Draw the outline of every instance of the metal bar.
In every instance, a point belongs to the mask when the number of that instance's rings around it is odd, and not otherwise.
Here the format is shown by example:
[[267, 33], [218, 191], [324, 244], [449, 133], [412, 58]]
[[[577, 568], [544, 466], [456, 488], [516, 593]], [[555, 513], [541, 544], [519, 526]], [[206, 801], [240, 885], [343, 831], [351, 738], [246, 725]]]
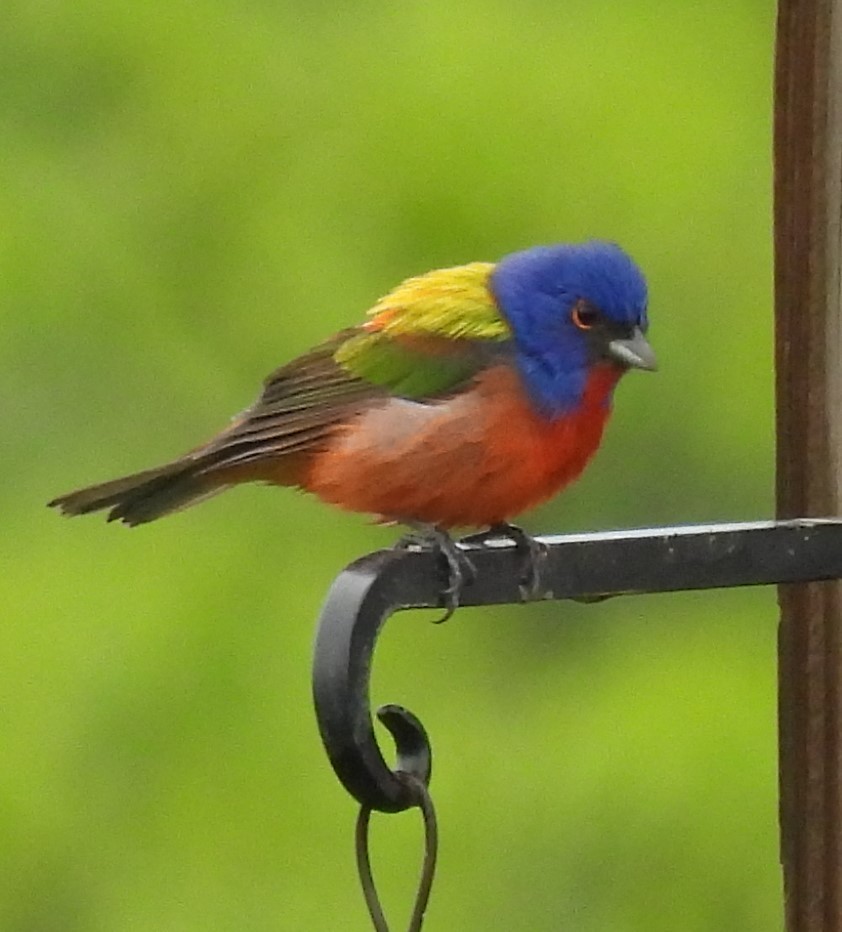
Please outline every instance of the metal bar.
[[[775, 282], [777, 425], [777, 488], [778, 516], [842, 513], [842, 293], [839, 286], [842, 257], [842, 0], [780, 0], [778, 20], [775, 101]], [[781, 838], [787, 932], [840, 932], [842, 928], [842, 588], [837, 584], [780, 587], [779, 683]]]
[[[539, 538], [547, 551], [540, 575], [546, 599], [595, 598], [626, 594], [800, 582], [842, 578], [842, 520], [802, 519], [789, 521], [676, 527]], [[377, 552], [354, 562], [335, 580], [323, 609], [317, 634], [314, 669], [314, 695], [321, 734], [334, 769], [347, 791], [363, 804], [384, 811], [398, 811], [414, 803], [405, 783], [385, 763], [374, 736], [369, 705], [369, 676], [378, 634], [392, 613], [409, 607], [440, 607], [446, 579], [443, 560], [432, 550], [394, 550]], [[461, 606], [520, 602], [519, 581], [523, 571], [523, 555], [507, 537], [462, 546], [476, 573], [460, 594]], [[383, 719], [396, 741], [399, 759], [397, 768], [427, 782], [430, 775], [430, 748], [420, 721], [400, 707], [388, 707]]]

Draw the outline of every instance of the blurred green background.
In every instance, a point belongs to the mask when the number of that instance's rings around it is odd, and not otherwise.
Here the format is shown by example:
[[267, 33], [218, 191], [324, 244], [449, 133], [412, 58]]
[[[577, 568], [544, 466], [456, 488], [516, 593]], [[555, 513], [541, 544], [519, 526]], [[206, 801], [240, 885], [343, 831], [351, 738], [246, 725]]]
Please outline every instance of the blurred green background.
[[[157, 463], [201, 441], [252, 400], [268, 371], [360, 315], [399, 279], [432, 267], [496, 257], [531, 244], [597, 236], [619, 240], [647, 270], [659, 373], [625, 379], [603, 449], [584, 480], [524, 523], [539, 532], [772, 516], [770, 157], [773, 4], [468, 0], [401, 3], [185, 0], [6, 0], [0, 13], [0, 252], [3, 295], [0, 385], [5, 427], [2, 558], [3, 674], [0, 680], [0, 928], [14, 932], [368, 929], [352, 858], [353, 804], [332, 776], [315, 728], [309, 681], [313, 625], [330, 580], [356, 555], [390, 544], [396, 534], [287, 490], [243, 488], [164, 522], [131, 530], [93, 518], [66, 522], [43, 506], [55, 493]], [[756, 590], [463, 611], [441, 628], [419, 611], [391, 623], [378, 650], [373, 700], [407, 703], [429, 726], [437, 758], [433, 790], [441, 821], [440, 867], [425, 928], [432, 930], [765, 931], [781, 926], [776, 817], [774, 592]], [[400, 929], [409, 913], [422, 842], [417, 815], [374, 818], [374, 860], [387, 911]]]

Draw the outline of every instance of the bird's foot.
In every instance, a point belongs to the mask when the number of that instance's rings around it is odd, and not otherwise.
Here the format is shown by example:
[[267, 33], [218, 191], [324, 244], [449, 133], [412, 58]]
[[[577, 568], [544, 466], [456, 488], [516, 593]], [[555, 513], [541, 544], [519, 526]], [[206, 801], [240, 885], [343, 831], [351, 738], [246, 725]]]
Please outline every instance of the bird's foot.
[[459, 606], [459, 599], [464, 585], [473, 581], [476, 576], [476, 569], [466, 554], [446, 531], [433, 525], [411, 523], [412, 531], [400, 539], [394, 546], [398, 549], [409, 549], [414, 547], [433, 550], [442, 557], [446, 567], [448, 582], [441, 595], [445, 611], [442, 617], [435, 619], [435, 624], [440, 624], [448, 620]]
[[548, 552], [547, 546], [534, 538], [518, 526], [507, 522], [501, 522], [493, 525], [486, 531], [463, 538], [465, 542], [483, 544], [494, 538], [502, 536], [507, 537], [514, 542], [516, 548], [522, 555], [522, 570], [518, 585], [519, 591], [522, 601], [532, 601], [541, 597], [543, 593], [541, 577], [541, 569], [547, 558]]
[[541, 575], [543, 565], [546, 561], [548, 556], [548, 550], [547, 546], [530, 535], [518, 526], [505, 522], [492, 527], [493, 531], [511, 538], [515, 543], [516, 549], [521, 552], [523, 561], [521, 575], [518, 586], [522, 601], [532, 601], [541, 597], [543, 591]]

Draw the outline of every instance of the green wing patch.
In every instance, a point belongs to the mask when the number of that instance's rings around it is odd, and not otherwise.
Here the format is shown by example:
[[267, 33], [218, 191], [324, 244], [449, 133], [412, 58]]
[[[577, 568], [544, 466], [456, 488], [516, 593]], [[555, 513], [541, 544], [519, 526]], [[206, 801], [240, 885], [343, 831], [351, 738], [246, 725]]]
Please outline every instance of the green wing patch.
[[482, 360], [468, 341], [461, 341], [464, 345], [438, 338], [390, 337], [383, 333], [363, 333], [351, 338], [338, 350], [335, 357], [337, 362], [356, 376], [404, 397], [419, 399], [444, 393], [471, 378], [479, 368]]
[[420, 398], [442, 394], [467, 381], [488, 361], [489, 350], [511, 337], [508, 326], [501, 316], [488, 289], [488, 276], [494, 265], [488, 263], [473, 263], [465, 266], [438, 270], [407, 280], [377, 302], [369, 313], [370, 320], [337, 349], [333, 359], [350, 373], [405, 397]]

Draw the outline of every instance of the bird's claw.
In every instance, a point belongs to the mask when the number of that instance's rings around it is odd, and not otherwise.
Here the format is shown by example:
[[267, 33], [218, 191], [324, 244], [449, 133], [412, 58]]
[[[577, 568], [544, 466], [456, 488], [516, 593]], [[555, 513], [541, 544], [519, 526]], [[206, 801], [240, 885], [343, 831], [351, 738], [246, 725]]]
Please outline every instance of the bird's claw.
[[541, 571], [549, 553], [547, 545], [531, 536], [520, 527], [506, 522], [502, 522], [493, 525], [486, 531], [463, 538], [463, 542], [483, 545], [493, 538], [506, 537], [513, 541], [516, 549], [522, 556], [522, 571], [518, 584], [519, 593], [522, 601], [532, 601], [540, 598], [543, 594]]
[[[394, 546], [400, 550], [415, 547], [435, 550], [446, 563], [448, 582], [440, 595], [446, 612], [434, 622], [440, 624], [452, 617], [459, 604], [460, 596], [465, 585], [473, 582], [476, 577], [476, 569], [466, 553], [452, 537], [443, 529], [430, 525], [413, 524], [411, 532], [400, 539]], [[513, 541], [516, 549], [522, 556], [522, 572], [518, 585], [521, 601], [531, 601], [540, 598], [543, 593], [541, 571], [549, 552], [546, 544], [534, 538], [517, 525], [506, 523], [491, 525], [488, 531], [462, 538], [462, 543], [483, 544], [492, 538], [503, 536]]]
[[440, 624], [452, 617], [459, 605], [460, 596], [465, 585], [473, 582], [476, 577], [476, 569], [466, 554], [446, 531], [434, 526], [417, 525], [411, 533], [401, 538], [394, 546], [399, 549], [414, 547], [434, 550], [442, 557], [446, 564], [448, 581], [446, 587], [442, 590], [441, 597], [445, 612], [443, 616], [434, 620], [435, 624]]
[[532, 601], [541, 597], [543, 591], [541, 574], [543, 565], [546, 561], [549, 553], [547, 545], [531, 536], [519, 526], [507, 523], [502, 523], [491, 527], [492, 531], [507, 536], [514, 541], [516, 549], [523, 555], [523, 565], [521, 577], [518, 583], [518, 588], [522, 601]]
[[463, 588], [466, 582], [473, 582], [476, 576], [476, 571], [473, 564], [467, 556], [449, 536], [445, 535], [445, 541], [436, 541], [439, 551], [447, 563], [448, 575], [448, 584], [442, 592], [442, 598], [445, 609], [445, 614], [433, 623], [440, 624], [448, 620], [454, 613], [459, 604], [459, 599]]

